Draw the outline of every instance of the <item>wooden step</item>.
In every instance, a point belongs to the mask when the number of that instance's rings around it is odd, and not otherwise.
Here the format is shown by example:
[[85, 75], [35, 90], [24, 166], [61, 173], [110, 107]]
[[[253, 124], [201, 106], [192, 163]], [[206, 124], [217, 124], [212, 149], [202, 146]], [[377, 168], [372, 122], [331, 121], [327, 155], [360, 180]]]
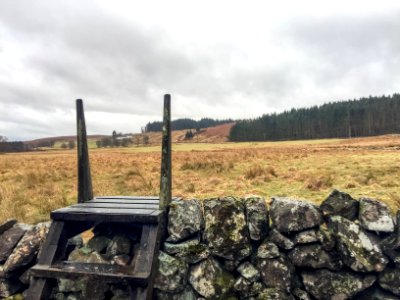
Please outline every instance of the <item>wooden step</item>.
[[44, 278], [65, 278], [74, 279], [83, 276], [90, 279], [100, 279], [112, 283], [122, 282], [132, 284], [143, 287], [147, 286], [150, 276], [150, 272], [137, 272], [131, 275], [132, 267], [125, 267], [117, 265], [88, 263], [65, 263], [67, 264], [49, 266], [43, 265], [35, 265], [30, 271], [32, 276]]

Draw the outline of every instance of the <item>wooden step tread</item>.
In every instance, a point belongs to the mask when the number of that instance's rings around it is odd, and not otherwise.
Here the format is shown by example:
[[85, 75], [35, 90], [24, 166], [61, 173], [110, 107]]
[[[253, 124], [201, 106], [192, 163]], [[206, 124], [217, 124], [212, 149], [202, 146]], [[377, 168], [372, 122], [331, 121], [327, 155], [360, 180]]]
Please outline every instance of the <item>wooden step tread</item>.
[[148, 272], [137, 272], [132, 275], [133, 269], [132, 267], [126, 267], [115, 265], [87, 263], [66, 263], [68, 264], [48, 266], [38, 264], [31, 268], [31, 276], [45, 278], [68, 278], [72, 279], [84, 276], [90, 279], [94, 279], [103, 280], [109, 282], [121, 282], [126, 281], [126, 283], [133, 284], [140, 286], [147, 286], [151, 274]]

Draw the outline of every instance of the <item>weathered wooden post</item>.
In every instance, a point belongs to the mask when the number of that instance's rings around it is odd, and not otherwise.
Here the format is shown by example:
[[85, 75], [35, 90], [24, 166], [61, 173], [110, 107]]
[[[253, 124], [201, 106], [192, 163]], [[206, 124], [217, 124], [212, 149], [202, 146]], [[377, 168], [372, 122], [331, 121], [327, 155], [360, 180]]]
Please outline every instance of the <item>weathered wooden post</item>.
[[84, 113], [83, 105], [83, 101], [80, 99], [76, 99], [77, 121], [77, 143], [78, 165], [78, 202], [81, 203], [93, 199], [93, 194], [91, 177], [89, 157], [88, 150], [86, 129]]
[[164, 97], [163, 119], [162, 136], [162, 150], [161, 165], [160, 188], [160, 200], [159, 204], [161, 210], [164, 210], [168, 205], [172, 197], [171, 193], [172, 185], [171, 180], [172, 176], [171, 167], [171, 96], [167, 93]]

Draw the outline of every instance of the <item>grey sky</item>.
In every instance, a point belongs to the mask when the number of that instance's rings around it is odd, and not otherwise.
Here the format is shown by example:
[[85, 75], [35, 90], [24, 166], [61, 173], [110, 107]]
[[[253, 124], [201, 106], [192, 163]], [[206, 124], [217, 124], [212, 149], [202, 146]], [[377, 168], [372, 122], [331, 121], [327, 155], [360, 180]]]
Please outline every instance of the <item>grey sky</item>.
[[114, 129], [124, 132], [138, 132], [147, 121], [161, 120], [163, 93], [172, 93], [173, 118], [187, 117], [242, 118], [257, 117], [264, 113], [346, 99], [400, 92], [400, 1], [278, 1], [119, 1], [37, 0], [33, 2], [17, 0], [0, 0], [0, 135], [5, 135], [11, 139], [28, 139], [57, 135], [75, 134], [74, 99], [83, 97], [89, 133], [109, 133]]

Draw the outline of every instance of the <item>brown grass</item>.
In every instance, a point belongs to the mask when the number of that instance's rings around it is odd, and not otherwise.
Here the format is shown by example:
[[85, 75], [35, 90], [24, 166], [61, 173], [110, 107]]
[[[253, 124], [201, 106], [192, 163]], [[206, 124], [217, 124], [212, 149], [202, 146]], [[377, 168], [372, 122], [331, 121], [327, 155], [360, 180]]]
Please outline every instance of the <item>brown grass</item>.
[[[215, 196], [257, 194], [268, 198], [274, 195], [308, 199], [319, 204], [333, 188], [347, 191], [354, 197], [366, 196], [379, 199], [385, 202], [393, 209], [400, 208], [400, 138], [396, 136], [347, 140], [333, 140], [260, 143], [195, 144], [174, 145], [173, 158], [173, 196], [203, 198]], [[48, 219], [50, 211], [76, 202], [76, 152], [67, 150], [17, 154], [0, 155], [0, 221], [13, 217], [26, 222], [35, 222]], [[159, 176], [160, 152], [158, 147], [135, 147], [124, 149], [93, 149], [90, 154], [93, 183], [95, 195], [157, 195], [159, 187]]]

